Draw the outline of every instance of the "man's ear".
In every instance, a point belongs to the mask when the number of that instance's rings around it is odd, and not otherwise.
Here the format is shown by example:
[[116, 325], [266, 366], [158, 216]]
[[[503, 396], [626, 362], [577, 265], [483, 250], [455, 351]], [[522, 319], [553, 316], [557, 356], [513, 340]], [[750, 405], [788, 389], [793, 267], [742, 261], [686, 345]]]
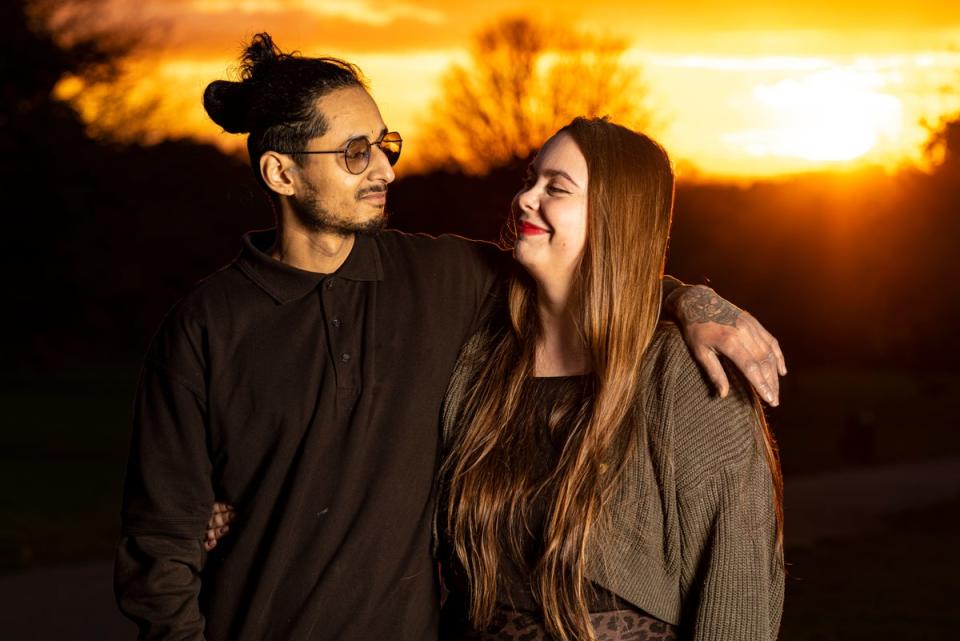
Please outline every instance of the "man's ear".
[[292, 196], [295, 192], [294, 179], [298, 166], [290, 156], [272, 151], [268, 151], [261, 155], [259, 164], [261, 175], [268, 188], [280, 195]]

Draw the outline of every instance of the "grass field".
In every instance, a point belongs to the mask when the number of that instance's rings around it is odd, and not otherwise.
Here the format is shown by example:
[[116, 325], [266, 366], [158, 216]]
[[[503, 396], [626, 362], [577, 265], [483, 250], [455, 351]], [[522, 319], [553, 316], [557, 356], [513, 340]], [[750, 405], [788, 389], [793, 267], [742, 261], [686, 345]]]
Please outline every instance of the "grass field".
[[43, 564], [105, 558], [111, 555], [118, 535], [120, 494], [129, 434], [133, 387], [131, 382], [127, 388], [85, 384], [65, 389], [7, 389], [0, 399], [5, 411], [4, 441], [0, 456], [0, 485], [4, 490], [0, 497], [0, 570], [9, 570]]
[[[118, 510], [130, 425], [130, 412], [137, 370], [135, 364], [114, 369], [112, 378], [79, 376], [47, 386], [6, 385], [1, 396], [6, 421], [0, 467], [0, 572], [13, 572], [73, 562], [104, 560], [111, 558], [119, 526]], [[856, 540], [823, 541], [811, 549], [791, 548], [788, 496], [787, 537], [789, 572], [786, 608], [781, 636], [784, 641], [854, 641], [860, 639], [937, 640], [954, 638], [960, 626], [960, 609], [953, 603], [960, 592], [957, 551], [960, 540], [960, 497], [950, 503], [896, 514]], [[960, 395], [960, 375], [941, 373], [922, 376], [906, 372], [796, 370], [784, 380], [782, 407], [768, 413], [780, 443], [786, 477], [836, 469], [935, 459], [960, 455], [960, 433], [955, 404]]]
[[957, 603], [960, 587], [958, 548], [960, 527], [960, 503], [959, 499], [920, 510], [903, 512], [888, 518], [882, 529], [854, 540], [826, 542], [808, 550], [788, 550], [788, 573], [785, 611], [780, 636], [781, 641], [873, 641], [884, 639], [903, 641], [946, 641], [956, 638], [960, 625], [960, 608]]

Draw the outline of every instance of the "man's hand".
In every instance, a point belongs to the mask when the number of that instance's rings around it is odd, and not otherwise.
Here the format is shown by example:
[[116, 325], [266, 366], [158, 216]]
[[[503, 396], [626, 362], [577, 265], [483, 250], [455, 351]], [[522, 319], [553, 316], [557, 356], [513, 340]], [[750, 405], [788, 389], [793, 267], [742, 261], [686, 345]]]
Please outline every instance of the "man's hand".
[[777, 340], [752, 316], [719, 296], [710, 287], [684, 285], [671, 291], [665, 302], [679, 323], [689, 349], [714, 384], [722, 398], [729, 392], [729, 382], [718, 358], [718, 353], [725, 355], [740, 369], [761, 397], [772, 406], [779, 405], [779, 377], [787, 373], [784, 357]]
[[233, 506], [225, 503], [215, 502], [213, 508], [206, 532], [204, 547], [206, 551], [212, 550], [217, 544], [218, 540], [229, 532], [229, 523], [235, 518], [235, 512]]

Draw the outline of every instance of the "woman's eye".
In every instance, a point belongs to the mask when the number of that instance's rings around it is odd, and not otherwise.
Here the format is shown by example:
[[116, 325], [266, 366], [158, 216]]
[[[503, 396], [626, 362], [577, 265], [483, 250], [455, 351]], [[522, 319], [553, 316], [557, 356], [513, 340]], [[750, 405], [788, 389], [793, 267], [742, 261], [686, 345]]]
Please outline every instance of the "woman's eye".
[[562, 188], [556, 185], [548, 185], [547, 188], [548, 193], [565, 194], [571, 193], [569, 191]]

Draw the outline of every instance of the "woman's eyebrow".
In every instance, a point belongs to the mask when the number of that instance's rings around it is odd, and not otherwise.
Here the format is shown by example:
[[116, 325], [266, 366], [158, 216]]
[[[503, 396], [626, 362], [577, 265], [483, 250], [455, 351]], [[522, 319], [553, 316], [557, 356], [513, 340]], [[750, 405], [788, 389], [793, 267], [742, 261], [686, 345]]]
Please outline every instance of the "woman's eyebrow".
[[549, 177], [554, 177], [559, 176], [564, 178], [570, 182], [576, 187], [580, 188], [580, 185], [567, 173], [561, 170], [557, 169], [546, 169], [542, 171], [542, 175]]

